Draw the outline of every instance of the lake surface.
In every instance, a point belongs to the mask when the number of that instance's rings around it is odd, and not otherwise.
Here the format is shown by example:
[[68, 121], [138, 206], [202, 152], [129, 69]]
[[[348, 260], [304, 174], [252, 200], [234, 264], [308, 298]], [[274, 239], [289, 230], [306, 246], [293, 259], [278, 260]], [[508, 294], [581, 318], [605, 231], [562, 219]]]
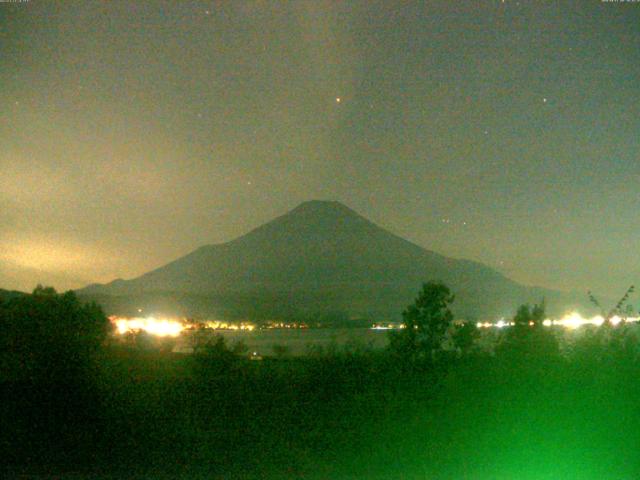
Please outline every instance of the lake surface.
[[[255, 352], [259, 355], [274, 355], [274, 346], [283, 346], [286, 350], [287, 354], [296, 356], [308, 354], [319, 348], [326, 349], [336, 348], [340, 349], [346, 346], [357, 346], [365, 348], [382, 349], [388, 345], [388, 330], [374, 330], [367, 328], [323, 328], [321, 329], [271, 329], [248, 331], [237, 331], [215, 330], [215, 334], [223, 336], [230, 347], [242, 340], [248, 347], [250, 352]], [[185, 338], [184, 346], [189, 341]]]

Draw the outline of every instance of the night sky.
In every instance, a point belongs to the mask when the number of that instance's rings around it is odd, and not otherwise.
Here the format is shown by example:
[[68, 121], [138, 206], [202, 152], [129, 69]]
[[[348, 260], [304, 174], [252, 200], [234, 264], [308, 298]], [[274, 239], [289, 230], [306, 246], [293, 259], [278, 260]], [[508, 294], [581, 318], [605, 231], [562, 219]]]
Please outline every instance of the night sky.
[[390, 231], [442, 254], [481, 261], [525, 284], [617, 295], [640, 278], [640, 3], [511, 1], [381, 2], [158, 2], [0, 2], [0, 288], [30, 290], [40, 281], [62, 290], [141, 274], [205, 244], [228, 241], [310, 199], [339, 200]]

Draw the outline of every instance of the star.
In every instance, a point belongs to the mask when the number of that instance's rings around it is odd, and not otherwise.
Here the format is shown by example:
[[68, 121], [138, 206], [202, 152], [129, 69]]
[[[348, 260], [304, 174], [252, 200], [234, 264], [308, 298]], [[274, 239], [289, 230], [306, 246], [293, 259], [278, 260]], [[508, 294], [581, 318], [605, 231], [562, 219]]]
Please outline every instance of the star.
[[336, 97], [336, 103], [341, 103], [341, 97]]
[[543, 98], [543, 103], [547, 103], [548, 99], [547, 98]]
[[205, 10], [205, 15], [210, 15], [211, 11], [210, 13], [210, 10]]

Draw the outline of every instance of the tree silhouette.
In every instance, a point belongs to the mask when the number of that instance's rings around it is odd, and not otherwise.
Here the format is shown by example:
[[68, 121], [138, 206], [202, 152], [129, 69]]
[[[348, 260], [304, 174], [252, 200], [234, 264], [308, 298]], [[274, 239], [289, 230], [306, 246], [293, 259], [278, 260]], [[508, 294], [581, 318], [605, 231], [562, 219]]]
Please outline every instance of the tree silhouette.
[[532, 306], [531, 313], [531, 320], [534, 324], [534, 326], [541, 326], [545, 320], [546, 314], [546, 302], [544, 298], [540, 301], [540, 304], [536, 304]]
[[518, 308], [516, 313], [513, 319], [513, 321], [516, 327], [528, 326], [531, 320], [532, 315], [531, 314], [531, 307], [527, 304], [523, 304]]
[[453, 332], [452, 337], [454, 345], [462, 355], [469, 353], [479, 335], [479, 332], [475, 322], [467, 321], [457, 326]]
[[[3, 398], [0, 416], [3, 426], [0, 430], [0, 445], [17, 444], [13, 454], [18, 458], [30, 458], [36, 450], [41, 458], [50, 455], [58, 458], [77, 459], [87, 454], [90, 438], [100, 430], [103, 407], [100, 393], [103, 379], [98, 360], [103, 359], [103, 347], [112, 326], [100, 308], [94, 304], [82, 304], [73, 292], [58, 294], [53, 288], [38, 286], [31, 295], [16, 296], [0, 305], [0, 380], [15, 393]], [[17, 423], [6, 422], [11, 414], [20, 419]]]
[[546, 316], [546, 303], [544, 297], [539, 304], [535, 304], [531, 306], [528, 304], [524, 304], [519, 307], [513, 319], [513, 321], [516, 327], [532, 326], [537, 327], [542, 326]]
[[398, 354], [414, 359], [434, 360], [442, 348], [444, 337], [452, 322], [454, 316], [448, 306], [455, 300], [450, 290], [443, 282], [428, 282], [423, 284], [422, 288], [413, 304], [409, 305], [402, 314], [403, 318], [404, 328], [396, 332], [391, 332], [390, 343], [390, 348]]
[[513, 320], [514, 325], [507, 330], [504, 336], [504, 340], [498, 349], [498, 353], [514, 355], [527, 359], [534, 357], [541, 358], [553, 356], [559, 354], [559, 344], [552, 331], [543, 327], [543, 322], [546, 316], [546, 307], [544, 299], [539, 303], [532, 306], [525, 304], [521, 305], [517, 310]]
[[2, 305], [2, 328], [0, 345], [11, 352], [10, 364], [16, 367], [13, 373], [23, 378], [46, 378], [63, 377], [87, 367], [92, 361], [91, 357], [102, 347], [112, 326], [97, 304], [82, 304], [72, 291], [59, 295], [53, 288], [38, 285], [31, 294], [13, 298]]
[[632, 306], [628, 304], [629, 297], [636, 290], [633, 284], [626, 291], [613, 308], [606, 312], [592, 292], [588, 291], [589, 300], [599, 309], [604, 320], [604, 325], [609, 325], [612, 318], [617, 315], [624, 318], [633, 312]]

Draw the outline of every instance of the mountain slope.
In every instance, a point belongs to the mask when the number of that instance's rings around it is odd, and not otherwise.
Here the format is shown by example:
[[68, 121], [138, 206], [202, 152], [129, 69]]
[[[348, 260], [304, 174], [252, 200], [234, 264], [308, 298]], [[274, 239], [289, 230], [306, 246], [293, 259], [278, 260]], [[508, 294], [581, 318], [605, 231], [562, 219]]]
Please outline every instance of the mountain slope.
[[[106, 285], [92, 285], [78, 292], [82, 295], [101, 298], [115, 297], [142, 298], [162, 294], [166, 304], [169, 296], [176, 303], [181, 303], [186, 313], [251, 316], [275, 316], [319, 312], [343, 312], [352, 316], [359, 315], [390, 317], [397, 316], [404, 306], [413, 299], [422, 282], [433, 279], [445, 281], [458, 296], [455, 304], [457, 313], [465, 316], [507, 315], [522, 301], [538, 300], [541, 295], [556, 297], [555, 293], [528, 289], [512, 281], [490, 268], [472, 261], [451, 259], [420, 247], [379, 227], [338, 202], [309, 201], [300, 205], [290, 212], [228, 243], [204, 246], [181, 258], [132, 280], [118, 280]], [[203, 305], [195, 308], [189, 297], [198, 297]]]

